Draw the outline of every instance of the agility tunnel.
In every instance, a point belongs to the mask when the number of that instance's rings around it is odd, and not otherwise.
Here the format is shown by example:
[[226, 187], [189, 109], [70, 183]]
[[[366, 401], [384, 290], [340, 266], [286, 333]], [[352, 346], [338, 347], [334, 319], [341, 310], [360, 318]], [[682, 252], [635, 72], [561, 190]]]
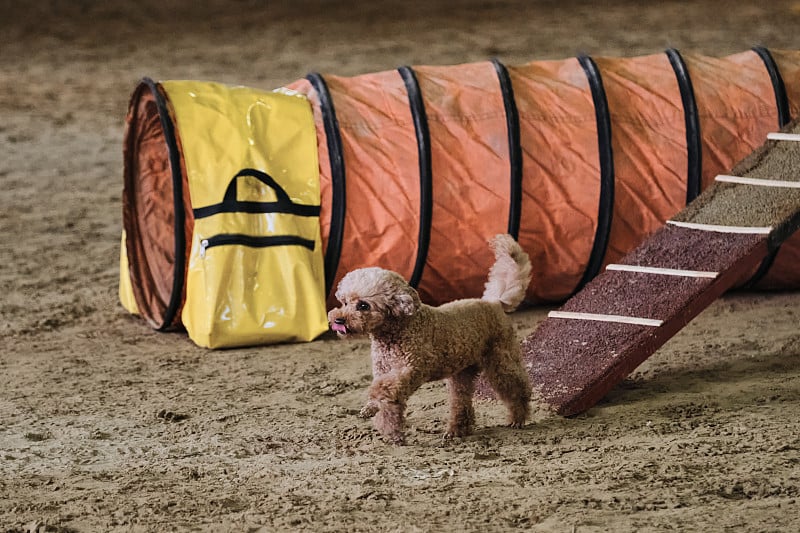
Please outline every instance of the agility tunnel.
[[[619, 260], [763, 141], [764, 135], [788, 123], [800, 107], [800, 52], [755, 49], [718, 59], [671, 49], [662, 54], [628, 58], [581, 57], [506, 66], [496, 60], [455, 66], [420, 66], [350, 77], [312, 74], [275, 92], [201, 82], [141, 82], [134, 91], [126, 120], [123, 222], [120, 293], [123, 305], [158, 329], [185, 327], [197, 344], [216, 347], [311, 339], [327, 329], [324, 314], [340, 277], [354, 268], [376, 265], [400, 272], [429, 304], [480, 295], [492, 257], [485, 241], [497, 233], [511, 233], [532, 258], [533, 276], [527, 299], [535, 303], [563, 301], [580, 290], [608, 264]], [[742, 284], [766, 288], [796, 288], [800, 283], [800, 239], [794, 236], [750, 272]]]

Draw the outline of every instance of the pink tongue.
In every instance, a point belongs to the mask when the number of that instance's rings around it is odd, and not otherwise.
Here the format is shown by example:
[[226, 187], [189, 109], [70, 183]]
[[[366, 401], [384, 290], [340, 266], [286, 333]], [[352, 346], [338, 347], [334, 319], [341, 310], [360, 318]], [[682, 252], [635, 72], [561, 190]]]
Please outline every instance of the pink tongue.
[[331, 329], [335, 332], [342, 333], [346, 333], [347, 329], [345, 325], [343, 324], [334, 323], [332, 324], [331, 325]]

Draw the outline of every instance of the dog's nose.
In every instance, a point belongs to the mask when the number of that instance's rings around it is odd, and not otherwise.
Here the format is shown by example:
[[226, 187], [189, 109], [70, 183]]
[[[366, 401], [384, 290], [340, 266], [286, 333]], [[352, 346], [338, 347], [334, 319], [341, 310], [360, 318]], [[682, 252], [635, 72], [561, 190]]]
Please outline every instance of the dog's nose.
[[334, 319], [334, 323], [341, 325], [343, 325], [347, 322], [346, 321], [345, 319], [341, 317], [338, 317]]

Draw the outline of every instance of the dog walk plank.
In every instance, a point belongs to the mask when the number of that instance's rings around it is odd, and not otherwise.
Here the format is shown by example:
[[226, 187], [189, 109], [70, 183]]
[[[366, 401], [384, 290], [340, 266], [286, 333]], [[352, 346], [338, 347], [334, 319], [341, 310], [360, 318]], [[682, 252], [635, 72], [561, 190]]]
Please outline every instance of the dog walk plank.
[[523, 356], [533, 384], [543, 400], [564, 416], [577, 414], [591, 407], [706, 307], [730, 288], [749, 279], [766, 255], [773, 251], [800, 226], [800, 142], [800, 125], [794, 121], [778, 134], [771, 134], [763, 145], [735, 167], [729, 176], [722, 176], [686, 208], [615, 265], [611, 265], [556, 311], [551, 313], [522, 344]]

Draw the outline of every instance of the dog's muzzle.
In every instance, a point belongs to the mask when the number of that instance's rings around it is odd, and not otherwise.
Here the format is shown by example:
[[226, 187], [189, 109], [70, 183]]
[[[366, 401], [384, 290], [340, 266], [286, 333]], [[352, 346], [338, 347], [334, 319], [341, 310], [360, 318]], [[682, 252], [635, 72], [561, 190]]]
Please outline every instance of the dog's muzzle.
[[335, 332], [341, 334], [347, 334], [348, 330], [347, 331], [346, 320], [340, 317], [334, 319], [331, 324], [331, 329]]

